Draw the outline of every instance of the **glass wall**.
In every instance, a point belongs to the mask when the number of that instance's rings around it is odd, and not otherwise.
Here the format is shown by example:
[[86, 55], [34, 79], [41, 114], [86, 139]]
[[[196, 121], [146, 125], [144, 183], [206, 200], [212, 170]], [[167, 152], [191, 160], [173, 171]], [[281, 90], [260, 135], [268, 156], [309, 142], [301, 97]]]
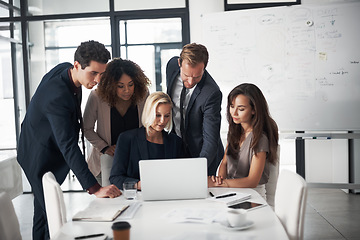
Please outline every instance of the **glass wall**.
[[121, 57], [129, 59], [140, 65], [152, 83], [150, 90], [153, 91], [166, 91], [166, 85], [165, 68], [168, 60], [172, 57], [176, 55], [178, 56], [182, 47], [182, 27], [181, 18], [162, 18], [158, 19], [123, 20], [119, 22], [120, 34]]
[[5, 0], [0, 0], [0, 17], [9, 17], [20, 16], [20, 0], [11, 0], [13, 1]]
[[0, 141], [0, 149], [7, 149], [16, 148], [16, 132], [15, 123], [14, 104], [13, 85], [11, 68], [11, 49], [10, 42], [5, 39], [0, 38], [0, 111], [2, 112], [0, 120], [0, 130], [1, 134]]
[[[64, 21], [49, 21], [45, 22], [45, 43], [46, 65], [46, 72], [48, 71], [59, 63], [64, 62], [74, 63], [74, 54], [78, 45], [83, 41], [94, 40], [103, 43], [111, 53], [111, 37], [110, 22], [108, 18], [102, 19], [79, 19]], [[88, 97], [91, 90], [83, 88], [83, 93], [82, 109], [83, 111]]]
[[0, 132], [2, 133], [0, 137], [0, 150], [5, 150], [16, 149], [16, 140], [17, 132], [20, 128], [20, 124], [25, 114], [25, 105], [23, 77], [22, 53], [21, 36], [21, 29], [19, 23], [2, 22], [0, 29], [0, 111], [2, 112], [2, 116], [0, 119]]
[[125, 0], [115, 0], [115, 11], [134, 10], [157, 9], [176, 8], [185, 8], [186, 6], [185, 0], [154, 0], [150, 1], [146, 0], [147, 1], [141, 0], [131, 0], [133, 1]]
[[63, 14], [81, 13], [98, 12], [109, 12], [109, 0], [76, 0], [78, 1], [68, 0], [55, 1], [47, 0], [28, 0], [28, 9], [29, 15], [40, 15]]

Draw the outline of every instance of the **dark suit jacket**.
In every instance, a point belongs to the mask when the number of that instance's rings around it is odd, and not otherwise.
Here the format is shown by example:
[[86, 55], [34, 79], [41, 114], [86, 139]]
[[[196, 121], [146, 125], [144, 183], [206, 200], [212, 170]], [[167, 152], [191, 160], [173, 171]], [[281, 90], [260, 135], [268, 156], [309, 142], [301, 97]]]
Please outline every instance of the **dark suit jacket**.
[[[126, 181], [136, 181], [136, 182], [140, 180], [139, 169], [139, 161], [149, 159], [147, 143], [146, 136], [146, 129], [143, 127], [137, 129], [129, 130], [120, 134], [117, 141], [113, 164], [110, 175], [110, 183], [115, 184], [118, 188], [122, 189], [123, 188], [122, 184]], [[165, 154], [165, 159], [168, 159], [182, 157], [182, 143], [181, 139], [176, 134], [172, 133], [168, 134], [167, 132], [163, 131], [163, 135]]]
[[[205, 70], [204, 74], [194, 90], [188, 105], [185, 117], [185, 143], [189, 157], [203, 157], [207, 158], [208, 164], [208, 175], [215, 175], [219, 164], [223, 158], [224, 150], [220, 137], [221, 111], [222, 94], [218, 86], [209, 73]], [[166, 70], [167, 92], [172, 98], [171, 93], [175, 81], [180, 72], [180, 69], [178, 63], [178, 57], [174, 57], [168, 61]]]
[[27, 111], [24, 121], [23, 120], [19, 142], [17, 160], [23, 169], [32, 187], [33, 192], [43, 206], [42, 175], [48, 171], [53, 172], [60, 185], [64, 180], [71, 168], [85, 190], [96, 184], [96, 180], [89, 170], [87, 164], [78, 144], [80, 124], [78, 119], [81, 114], [77, 98], [74, 94], [68, 73], [68, 69], [73, 66], [69, 63], [63, 63], [56, 66], [44, 76], [33, 97]]

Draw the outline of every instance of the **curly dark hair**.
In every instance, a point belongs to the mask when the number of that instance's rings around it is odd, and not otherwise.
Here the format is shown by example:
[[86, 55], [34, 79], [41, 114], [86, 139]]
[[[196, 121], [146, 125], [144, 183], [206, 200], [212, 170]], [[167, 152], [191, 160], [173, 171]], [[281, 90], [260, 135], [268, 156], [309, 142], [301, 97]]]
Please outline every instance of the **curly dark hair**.
[[131, 99], [132, 104], [136, 104], [143, 100], [146, 96], [148, 92], [148, 86], [150, 85], [150, 81], [143, 71], [140, 66], [130, 60], [126, 60], [119, 58], [115, 58], [110, 62], [108, 63], [105, 71], [102, 75], [97, 90], [99, 95], [102, 100], [106, 102], [112, 107], [114, 107], [118, 100], [117, 91], [117, 84], [120, 79], [124, 73], [130, 77], [134, 83], [134, 93]]
[[80, 63], [82, 69], [84, 69], [88, 66], [89, 66], [91, 61], [95, 61], [97, 62], [106, 64], [111, 57], [109, 51], [105, 48], [104, 44], [98, 42], [93, 40], [89, 40], [91, 41], [82, 42], [75, 52], [74, 57], [74, 61], [76, 61]]
[[269, 142], [269, 149], [268, 158], [269, 162], [274, 164], [276, 160], [277, 149], [278, 145], [278, 128], [276, 123], [270, 115], [267, 102], [264, 96], [261, 91], [256, 85], [249, 83], [245, 83], [239, 85], [232, 90], [228, 95], [227, 112], [227, 118], [229, 125], [228, 138], [228, 145], [227, 154], [235, 158], [240, 150], [239, 144], [240, 138], [244, 133], [244, 129], [242, 128], [241, 124], [235, 124], [230, 113], [230, 107], [235, 99], [238, 95], [242, 95], [246, 96], [249, 100], [251, 108], [255, 111], [252, 121], [253, 131], [253, 140], [251, 144], [251, 148], [256, 149], [263, 132], [268, 138]]

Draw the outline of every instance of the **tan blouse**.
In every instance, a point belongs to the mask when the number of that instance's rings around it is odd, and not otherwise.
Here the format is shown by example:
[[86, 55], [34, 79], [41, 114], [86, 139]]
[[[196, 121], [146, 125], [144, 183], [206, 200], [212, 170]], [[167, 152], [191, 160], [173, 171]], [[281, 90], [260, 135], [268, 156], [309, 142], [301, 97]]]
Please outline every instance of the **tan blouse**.
[[[250, 146], [253, 138], [253, 134], [254, 133], [250, 132], [243, 143], [236, 159], [228, 155], [227, 155], [227, 175], [229, 179], [247, 177], [249, 173], [251, 163], [253, 155], [255, 154], [254, 150]], [[269, 142], [267, 136], [263, 133], [258, 144], [258, 148], [256, 152], [269, 152]], [[269, 163], [267, 159], [266, 160], [264, 170], [262, 176], [260, 180], [259, 185], [267, 183], [269, 176]]]

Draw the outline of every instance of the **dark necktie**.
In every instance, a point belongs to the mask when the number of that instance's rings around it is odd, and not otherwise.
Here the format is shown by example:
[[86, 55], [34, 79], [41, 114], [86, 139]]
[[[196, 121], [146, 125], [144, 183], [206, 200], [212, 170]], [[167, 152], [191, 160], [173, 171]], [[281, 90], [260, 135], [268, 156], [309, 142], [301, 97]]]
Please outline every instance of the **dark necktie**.
[[184, 141], [185, 139], [185, 130], [184, 113], [184, 104], [186, 93], [186, 89], [184, 85], [183, 86], [180, 97], [180, 118], [181, 116], [180, 121], [181, 119], [180, 124], [180, 126], [181, 136]]

